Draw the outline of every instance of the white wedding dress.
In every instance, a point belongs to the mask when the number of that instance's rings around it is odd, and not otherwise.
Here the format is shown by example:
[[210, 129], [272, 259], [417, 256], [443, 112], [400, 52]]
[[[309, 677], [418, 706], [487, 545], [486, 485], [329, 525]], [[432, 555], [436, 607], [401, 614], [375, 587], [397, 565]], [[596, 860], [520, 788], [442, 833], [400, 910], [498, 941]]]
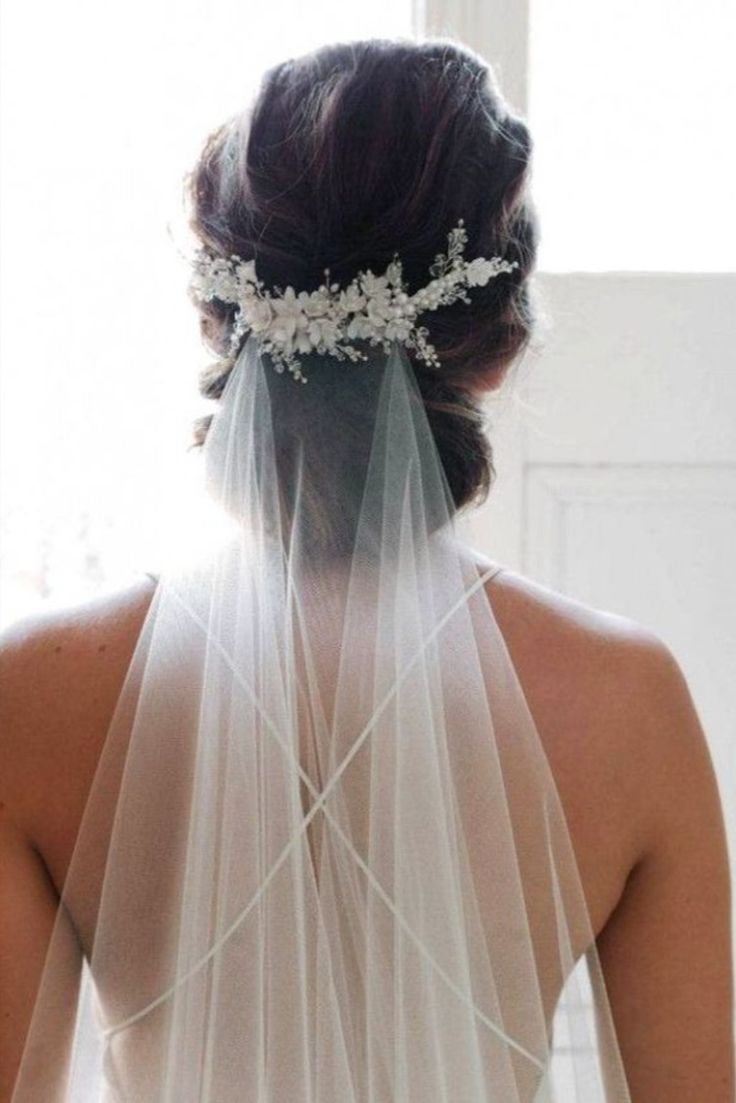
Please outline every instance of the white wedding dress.
[[[162, 1103], [631, 1103], [565, 817], [537, 731], [483, 586], [498, 566], [479, 572], [476, 555], [457, 535], [446, 481], [409, 362], [400, 347], [360, 367], [313, 357], [305, 387], [267, 365], [249, 338], [232, 372], [205, 445], [203, 490], [229, 520], [217, 548], [161, 575], [113, 717], [70, 866], [13, 1103], [49, 1100]], [[67, 985], [69, 916], [90, 948], [76, 1007], [59, 1006]]]

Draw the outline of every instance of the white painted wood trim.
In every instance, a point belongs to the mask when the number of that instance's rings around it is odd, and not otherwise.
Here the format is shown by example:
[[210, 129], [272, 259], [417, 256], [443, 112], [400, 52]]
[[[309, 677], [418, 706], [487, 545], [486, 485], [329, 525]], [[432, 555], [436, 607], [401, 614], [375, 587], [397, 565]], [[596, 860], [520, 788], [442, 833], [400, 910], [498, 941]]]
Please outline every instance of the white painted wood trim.
[[523, 570], [544, 584], [556, 589], [565, 590], [566, 538], [565, 513], [569, 507], [586, 503], [601, 507], [607, 503], [650, 503], [659, 507], [670, 504], [705, 504], [730, 508], [736, 507], [736, 464], [726, 463], [583, 463], [536, 463], [526, 464], [524, 533], [535, 538], [523, 549], [522, 560]]

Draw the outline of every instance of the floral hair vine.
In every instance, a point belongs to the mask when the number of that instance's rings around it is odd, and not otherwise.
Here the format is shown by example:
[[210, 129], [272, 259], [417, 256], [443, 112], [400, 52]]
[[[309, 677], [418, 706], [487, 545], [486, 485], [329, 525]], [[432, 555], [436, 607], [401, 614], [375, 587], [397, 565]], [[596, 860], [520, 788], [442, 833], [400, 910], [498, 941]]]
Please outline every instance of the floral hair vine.
[[243, 334], [253, 332], [279, 372], [286, 368], [296, 380], [307, 382], [297, 355], [315, 351], [355, 362], [368, 357], [349, 343], [354, 340], [366, 340], [389, 351], [393, 340], [415, 350], [419, 358], [436, 367], [440, 366], [436, 351], [428, 341], [428, 329], [416, 325], [418, 315], [459, 300], [470, 303], [466, 288], [486, 285], [491, 278], [518, 267], [518, 261], [509, 262], [499, 257], [464, 260], [467, 235], [462, 218], [449, 233], [447, 254], [437, 254], [429, 270], [433, 280], [409, 296], [402, 274], [402, 265], [396, 253], [382, 276], [369, 270], [360, 272], [345, 289], [330, 280], [329, 268], [325, 270], [325, 282], [317, 290], [296, 292], [292, 286], [268, 292], [256, 274], [254, 260], [245, 261], [234, 253], [228, 258], [213, 256], [202, 248], [195, 253], [190, 291], [204, 303], [213, 300], [238, 305], [231, 335], [229, 356], [234, 357]]

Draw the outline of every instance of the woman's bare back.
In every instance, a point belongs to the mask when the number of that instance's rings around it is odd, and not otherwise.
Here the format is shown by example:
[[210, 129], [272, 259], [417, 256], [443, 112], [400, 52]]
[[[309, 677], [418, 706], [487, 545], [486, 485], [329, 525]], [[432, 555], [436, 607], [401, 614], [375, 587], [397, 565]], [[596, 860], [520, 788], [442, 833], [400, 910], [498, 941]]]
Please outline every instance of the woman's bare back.
[[[627, 619], [593, 610], [504, 569], [485, 585], [552, 769], [568, 823], [632, 1087], [650, 1103], [706, 1098], [718, 1103], [730, 1101], [733, 1081], [728, 1070], [731, 1019], [728, 984], [727, 866], [709, 757], [682, 675], [667, 649], [655, 636]], [[147, 577], [122, 591], [75, 609], [21, 622], [5, 633], [0, 814], [3, 854], [10, 886], [18, 882], [19, 867], [35, 863], [46, 884], [34, 906], [50, 911], [63, 883], [98, 758], [156, 584]], [[19, 1039], [11, 1033], [0, 1042], [0, 1099], [10, 1073]], [[701, 1026], [679, 1027], [667, 998], [689, 1011], [689, 997], [701, 1010]], [[90, 915], [72, 916], [82, 948], [87, 952], [92, 926]], [[9, 1013], [23, 1019], [32, 995], [20, 991]], [[17, 916], [3, 917], [0, 938], [10, 938]], [[667, 932], [667, 909], [679, 900], [683, 913], [671, 916]], [[661, 899], [648, 906], [647, 897], [656, 892], [659, 877]], [[682, 856], [682, 873], [673, 868], [677, 854]], [[672, 1063], [666, 1076], [656, 1061]], [[34, 878], [27, 867], [20, 877]]]
[[[57, 893], [63, 883], [94, 771], [132, 653], [156, 585], [146, 580], [110, 598], [48, 617], [29, 655], [26, 684], [35, 686], [26, 731], [17, 733], [12, 805], [42, 855]], [[614, 677], [615, 639], [595, 641], [592, 627], [574, 623], [554, 597], [545, 609], [526, 581], [506, 570], [487, 583], [487, 589], [553, 770], [571, 830], [595, 933], [599, 933], [620, 897], [627, 877], [638, 859], [640, 845], [629, 807], [618, 818], [609, 803], [618, 796], [607, 774], [602, 735], [592, 731], [586, 712], [595, 702], [586, 694], [582, 666], [585, 636], [590, 653], [584, 659], [601, 676]], [[604, 823], [600, 815], [604, 790], [609, 809]], [[597, 643], [601, 655], [593, 655]]]

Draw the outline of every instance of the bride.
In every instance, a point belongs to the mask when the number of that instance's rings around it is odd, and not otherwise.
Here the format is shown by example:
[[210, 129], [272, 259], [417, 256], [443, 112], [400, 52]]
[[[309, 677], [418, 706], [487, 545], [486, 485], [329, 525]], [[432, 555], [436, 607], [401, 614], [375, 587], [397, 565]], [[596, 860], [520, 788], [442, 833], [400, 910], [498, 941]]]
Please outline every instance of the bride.
[[215, 413], [197, 424], [202, 496], [222, 524], [205, 551], [88, 605], [16, 623], [3, 637], [0, 792], [0, 1097], [18, 1103], [102, 1100], [135, 1103], [625, 1103], [730, 1103], [734, 1088], [728, 867], [722, 815], [707, 745], [683, 674], [662, 640], [631, 620], [578, 603], [482, 556], [461, 538], [457, 518], [486, 497], [495, 476], [480, 403], [525, 351], [536, 327], [532, 287], [538, 231], [527, 186], [532, 142], [526, 124], [508, 109], [485, 62], [454, 43], [375, 40], [330, 46], [270, 69], [253, 106], [211, 134], [187, 183], [195, 241], [190, 288], [214, 362], [201, 379]]

